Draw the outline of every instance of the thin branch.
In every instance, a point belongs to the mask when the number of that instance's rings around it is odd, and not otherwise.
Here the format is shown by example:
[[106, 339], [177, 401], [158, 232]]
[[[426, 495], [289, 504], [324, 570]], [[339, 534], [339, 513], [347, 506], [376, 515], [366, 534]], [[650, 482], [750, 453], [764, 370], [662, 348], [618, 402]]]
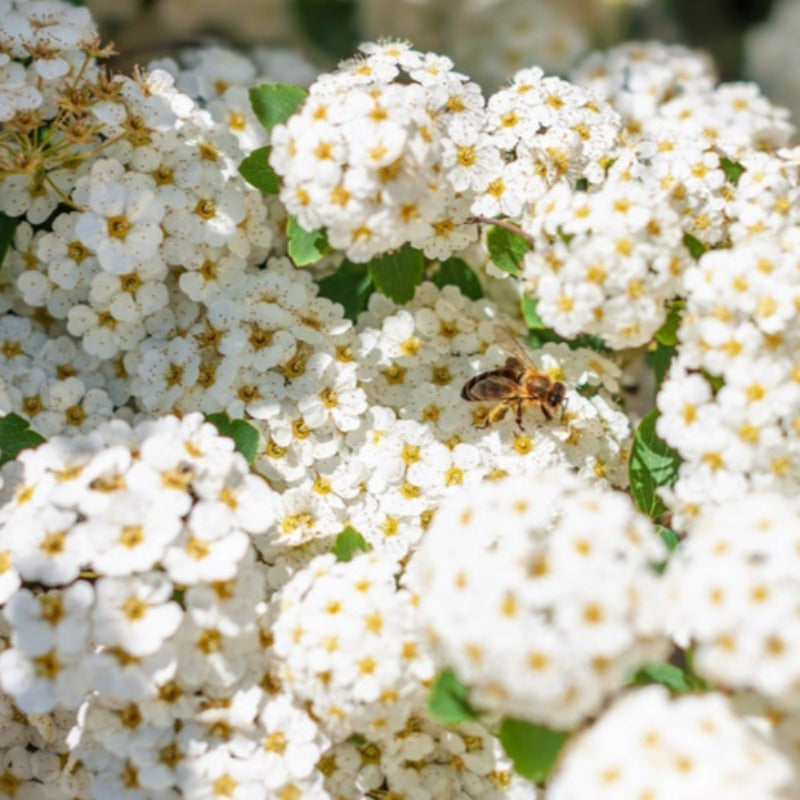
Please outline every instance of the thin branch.
[[536, 242], [535, 238], [516, 225], [505, 220], [495, 219], [490, 217], [478, 216], [474, 216], [467, 219], [467, 223], [490, 225], [500, 227], [521, 237], [530, 243], [533, 248], [535, 248]]

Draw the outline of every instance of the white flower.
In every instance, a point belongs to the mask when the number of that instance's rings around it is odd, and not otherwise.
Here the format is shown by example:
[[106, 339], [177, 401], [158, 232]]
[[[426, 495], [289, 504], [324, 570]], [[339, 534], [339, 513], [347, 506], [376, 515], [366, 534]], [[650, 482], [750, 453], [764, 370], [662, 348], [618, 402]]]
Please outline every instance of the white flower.
[[83, 701], [85, 693], [91, 686], [92, 677], [84, 661], [60, 654], [54, 649], [35, 656], [29, 656], [13, 647], [0, 653], [0, 687], [13, 698], [16, 705], [21, 711], [28, 713], [39, 713], [51, 711], [58, 705], [76, 709]]
[[97, 643], [111, 647], [120, 647], [133, 655], [141, 656], [153, 653], [177, 630], [182, 618], [182, 612], [179, 606], [171, 600], [173, 588], [171, 583], [160, 573], [147, 573], [136, 577], [116, 578], [102, 578], [96, 583], [97, 599], [93, 615], [94, 632]]
[[86, 561], [86, 541], [81, 532], [74, 527], [78, 515], [71, 511], [63, 511], [52, 508], [40, 508], [15, 515], [5, 523], [0, 531], [0, 535], [11, 551], [12, 563], [24, 580], [41, 582], [47, 585], [58, 585], [68, 583], [77, 578], [81, 567]]
[[85, 581], [78, 581], [62, 591], [54, 591], [35, 595], [27, 589], [22, 589], [10, 598], [4, 608], [4, 615], [13, 627], [12, 644], [28, 656], [39, 656], [51, 650], [60, 656], [73, 657], [86, 647], [89, 630], [89, 612], [94, 601], [94, 592], [91, 585]]
[[293, 704], [289, 696], [281, 694], [274, 698], [270, 698], [259, 715], [259, 723], [261, 747], [252, 758], [269, 789], [277, 790], [289, 782], [302, 782], [310, 777], [323, 751], [329, 743], [307, 713]]
[[163, 237], [160, 224], [165, 212], [164, 207], [154, 191], [155, 185], [139, 173], [127, 172], [119, 162], [112, 160], [96, 161], [87, 180], [88, 210], [77, 217], [74, 230], [82, 243], [96, 254], [101, 267], [112, 274], [121, 275], [132, 271], [138, 265], [155, 257]]

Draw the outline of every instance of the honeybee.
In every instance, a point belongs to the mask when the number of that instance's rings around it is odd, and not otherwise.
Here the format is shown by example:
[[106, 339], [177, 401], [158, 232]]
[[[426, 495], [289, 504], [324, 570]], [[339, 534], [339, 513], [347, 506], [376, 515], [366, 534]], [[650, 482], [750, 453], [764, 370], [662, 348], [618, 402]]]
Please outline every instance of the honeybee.
[[562, 418], [566, 405], [566, 387], [564, 383], [555, 380], [539, 369], [522, 346], [513, 331], [507, 327], [499, 326], [495, 330], [499, 341], [510, 353], [502, 367], [481, 373], [468, 380], [461, 389], [461, 397], [466, 400], [480, 402], [497, 402], [480, 427], [486, 427], [502, 419], [510, 408], [514, 408], [517, 426], [523, 431], [522, 411], [525, 406], [538, 406], [547, 420], [551, 420], [556, 411], [560, 409]]

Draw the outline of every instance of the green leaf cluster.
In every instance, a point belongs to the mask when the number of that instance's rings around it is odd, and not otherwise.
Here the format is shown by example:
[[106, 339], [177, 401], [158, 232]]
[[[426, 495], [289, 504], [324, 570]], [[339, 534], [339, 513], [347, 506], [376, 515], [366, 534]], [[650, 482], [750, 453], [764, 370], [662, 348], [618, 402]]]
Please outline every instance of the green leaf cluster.
[[355, 264], [345, 259], [336, 271], [318, 280], [319, 295], [343, 306], [345, 316], [355, 322], [359, 313], [365, 309], [369, 298], [375, 288], [373, 281], [365, 264]]
[[38, 446], [46, 440], [30, 427], [30, 423], [22, 417], [14, 413], [10, 413], [0, 419], [0, 466], [15, 459], [21, 451]]
[[631, 494], [637, 507], [653, 519], [663, 515], [667, 509], [655, 491], [660, 487], [672, 485], [676, 480], [681, 461], [680, 456], [657, 436], [655, 428], [659, 410], [654, 409], [642, 419], [635, 433], [629, 464], [629, 477]]
[[507, 717], [503, 719], [499, 732], [499, 737], [506, 753], [512, 761], [517, 772], [532, 781], [542, 783], [547, 779], [555, 765], [562, 748], [570, 736], [570, 732], [552, 729], [545, 726], [522, 720]]
[[273, 83], [264, 84], [250, 88], [249, 97], [253, 111], [258, 119], [266, 130], [271, 131], [276, 125], [284, 122], [298, 110], [308, 96], [306, 90], [301, 87], [289, 84]]
[[[261, 84], [250, 89], [249, 94], [252, 109], [263, 127], [270, 132], [275, 125], [284, 122], [298, 110], [307, 97], [307, 92], [301, 87], [288, 84]], [[246, 157], [239, 166], [239, 171], [248, 182], [265, 194], [278, 194], [280, 190], [280, 179], [269, 163], [270, 145], [255, 150]]]
[[307, 266], [318, 262], [331, 249], [323, 231], [307, 231], [302, 228], [294, 217], [289, 217], [286, 230], [287, 240], [287, 250], [290, 257], [296, 266]]
[[477, 300], [483, 297], [483, 290], [478, 276], [462, 258], [451, 257], [441, 263], [431, 277], [432, 281], [441, 289], [446, 285], [456, 285], [464, 296], [473, 300]]
[[674, 694], [682, 694], [706, 690], [710, 687], [703, 679], [696, 675], [689, 669], [684, 669], [672, 663], [659, 663], [657, 664], [647, 665], [637, 670], [630, 682], [632, 685], [639, 686], [656, 684], [665, 686]]
[[235, 448], [246, 458], [248, 465], [252, 463], [258, 451], [259, 439], [259, 432], [253, 425], [243, 419], [232, 420], [225, 412], [206, 414], [206, 420], [215, 426], [221, 435], [226, 436], [234, 440]]
[[[365, 309], [370, 296], [377, 289], [398, 303], [404, 303], [412, 298], [417, 287], [425, 277], [426, 262], [421, 252], [407, 246], [396, 252], [376, 258], [366, 264], [356, 264], [348, 260], [343, 261], [336, 271], [318, 280], [319, 294], [343, 306], [346, 317], [355, 321], [359, 313]], [[465, 297], [478, 299], [484, 296], [479, 278], [466, 262], [458, 258], [450, 258], [440, 264], [431, 276], [431, 280], [441, 288], [446, 285], [456, 285]]]
[[467, 688], [450, 668], [441, 671], [437, 676], [432, 687], [428, 702], [428, 709], [434, 718], [446, 725], [454, 725], [469, 720], [477, 718], [480, 714], [470, 705]]
[[367, 552], [372, 549], [360, 533], [350, 526], [347, 526], [336, 538], [333, 545], [332, 550], [338, 561], [343, 562], [348, 562], [359, 552]]
[[498, 268], [515, 277], [519, 276], [521, 263], [526, 253], [532, 250], [532, 244], [523, 236], [498, 226], [494, 226], [487, 232], [486, 243], [491, 259]]

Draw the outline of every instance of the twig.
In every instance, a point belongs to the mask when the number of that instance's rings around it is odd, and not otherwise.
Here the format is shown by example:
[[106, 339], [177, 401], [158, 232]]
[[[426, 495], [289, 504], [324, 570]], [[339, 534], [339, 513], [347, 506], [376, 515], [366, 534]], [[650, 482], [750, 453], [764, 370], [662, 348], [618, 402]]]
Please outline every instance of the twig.
[[474, 216], [467, 219], [467, 223], [490, 225], [500, 227], [521, 237], [528, 241], [535, 249], [536, 242], [535, 238], [516, 225], [505, 220], [495, 219], [490, 217], [478, 216]]

